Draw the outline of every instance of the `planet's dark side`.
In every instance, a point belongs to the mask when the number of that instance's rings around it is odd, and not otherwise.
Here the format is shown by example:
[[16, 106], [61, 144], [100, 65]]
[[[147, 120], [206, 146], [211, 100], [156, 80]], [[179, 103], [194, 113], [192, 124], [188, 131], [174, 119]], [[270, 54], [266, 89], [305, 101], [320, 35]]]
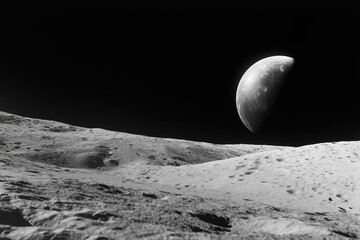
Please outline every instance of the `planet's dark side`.
[[288, 81], [289, 74], [294, 64], [294, 59], [287, 56], [270, 56], [272, 57], [267, 57], [258, 61], [254, 64], [245, 72], [240, 81], [237, 89], [236, 98], [236, 106], [240, 117], [245, 126], [253, 133], [258, 133], [264, 130], [267, 121], [271, 115], [272, 112], [277, 103], [278, 98], [283, 88], [285, 82]]

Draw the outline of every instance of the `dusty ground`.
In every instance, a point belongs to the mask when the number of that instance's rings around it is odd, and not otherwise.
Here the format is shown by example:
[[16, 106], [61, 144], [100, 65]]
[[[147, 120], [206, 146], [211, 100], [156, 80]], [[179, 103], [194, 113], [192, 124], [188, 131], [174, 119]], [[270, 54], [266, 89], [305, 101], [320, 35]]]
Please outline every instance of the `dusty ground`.
[[181, 140], [154, 138], [96, 129], [87, 129], [50, 121], [27, 118], [0, 112], [0, 239], [242, 239], [337, 239], [356, 238], [360, 236], [359, 206], [360, 160], [358, 156], [359, 142], [326, 143], [296, 148], [275, 146], [237, 145], [219, 145]]

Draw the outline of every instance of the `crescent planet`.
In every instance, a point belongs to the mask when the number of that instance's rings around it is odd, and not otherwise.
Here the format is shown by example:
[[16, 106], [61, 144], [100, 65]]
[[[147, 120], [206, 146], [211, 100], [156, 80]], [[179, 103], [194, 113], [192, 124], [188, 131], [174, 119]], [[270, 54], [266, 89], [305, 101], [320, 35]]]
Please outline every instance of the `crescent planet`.
[[277, 98], [286, 79], [294, 64], [294, 59], [287, 56], [272, 56], [260, 60], [253, 64], [242, 76], [238, 85], [236, 95], [236, 105], [239, 116], [245, 126], [253, 133], [261, 131], [264, 124], [270, 115], [271, 111], [275, 105]]

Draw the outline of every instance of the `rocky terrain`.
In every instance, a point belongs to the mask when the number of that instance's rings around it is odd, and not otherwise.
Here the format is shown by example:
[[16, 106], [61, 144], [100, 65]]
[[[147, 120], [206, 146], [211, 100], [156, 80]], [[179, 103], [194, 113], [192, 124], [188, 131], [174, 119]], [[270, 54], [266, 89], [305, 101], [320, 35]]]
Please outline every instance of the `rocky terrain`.
[[46, 120], [33, 119], [0, 112], [0, 239], [194, 239], [355, 239], [360, 237], [359, 205], [360, 161], [358, 154], [360, 142], [323, 143], [295, 148], [278, 146], [262, 146], [241, 144], [233, 145], [222, 145], [181, 140], [148, 137], [98, 129], [89, 129]]

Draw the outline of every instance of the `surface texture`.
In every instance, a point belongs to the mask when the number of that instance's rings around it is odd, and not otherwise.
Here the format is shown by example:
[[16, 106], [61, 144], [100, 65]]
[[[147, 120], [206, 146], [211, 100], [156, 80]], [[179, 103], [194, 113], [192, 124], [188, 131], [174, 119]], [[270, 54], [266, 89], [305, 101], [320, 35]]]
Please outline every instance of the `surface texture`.
[[182, 140], [155, 138], [97, 129], [88, 129], [51, 121], [27, 118], [0, 112], [0, 237], [7, 239], [239, 239], [333, 239], [359, 238], [359, 195], [358, 191], [360, 179], [358, 172], [360, 162], [358, 156], [359, 142], [324, 143], [295, 148], [278, 146], [234, 145], [222, 145]]

